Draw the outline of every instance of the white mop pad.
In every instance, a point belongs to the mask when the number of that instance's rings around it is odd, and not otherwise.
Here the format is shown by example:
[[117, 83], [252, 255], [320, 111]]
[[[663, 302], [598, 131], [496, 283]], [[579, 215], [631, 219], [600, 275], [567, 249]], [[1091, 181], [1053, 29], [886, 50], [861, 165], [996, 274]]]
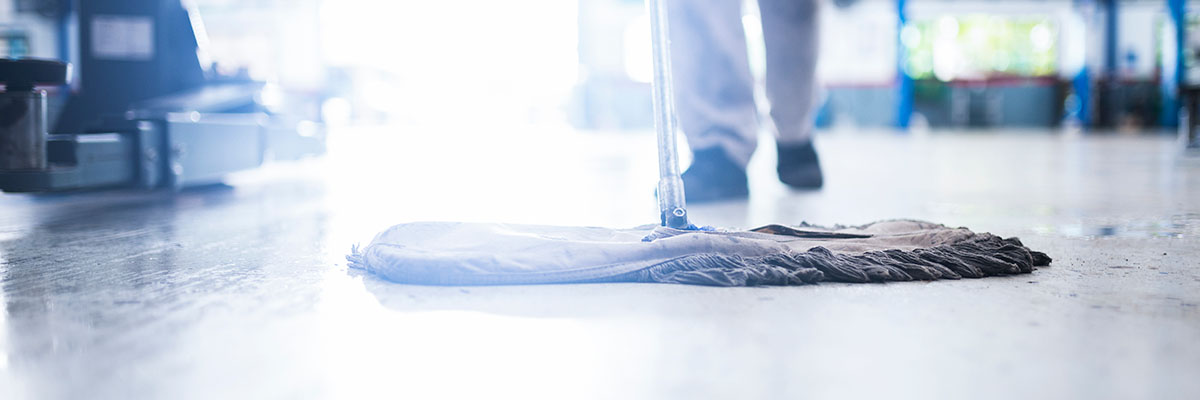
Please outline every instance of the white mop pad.
[[806, 225], [795, 227], [772, 225], [748, 231], [712, 231], [680, 230], [656, 226], [622, 229], [441, 222], [428, 222], [397, 225], [377, 235], [369, 245], [355, 249], [348, 259], [352, 268], [360, 268], [393, 282], [435, 285], [480, 285], [600, 282], [650, 282], [733, 286], [809, 284], [823, 281], [868, 282], [973, 278], [1033, 272], [1034, 267], [1048, 265], [1051, 259], [1043, 253], [1032, 251], [1015, 238], [1009, 239], [926, 222], [897, 219], [855, 227], [826, 228]]

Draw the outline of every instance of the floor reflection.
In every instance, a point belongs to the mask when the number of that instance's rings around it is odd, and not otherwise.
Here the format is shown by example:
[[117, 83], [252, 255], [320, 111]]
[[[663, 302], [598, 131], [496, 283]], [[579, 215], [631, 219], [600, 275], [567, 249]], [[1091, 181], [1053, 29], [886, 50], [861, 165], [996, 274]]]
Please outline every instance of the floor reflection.
[[[113, 397], [142, 396], [161, 386], [156, 382], [128, 385], [146, 379], [144, 367], [192, 367], [169, 358], [174, 349], [189, 345], [181, 341], [180, 329], [188, 327], [214, 309], [294, 308], [316, 292], [302, 283], [304, 271], [314, 269], [313, 255], [293, 250], [320, 241], [324, 222], [319, 207], [303, 205], [319, 200], [319, 187], [257, 190], [237, 190], [227, 185], [187, 189], [181, 193], [123, 191], [34, 197], [27, 202], [34, 211], [14, 227], [23, 233], [0, 242], [4, 257], [2, 283], [7, 376], [20, 378], [35, 397], [86, 397], [100, 393]], [[75, 380], [73, 385], [60, 385], [63, 379]]]

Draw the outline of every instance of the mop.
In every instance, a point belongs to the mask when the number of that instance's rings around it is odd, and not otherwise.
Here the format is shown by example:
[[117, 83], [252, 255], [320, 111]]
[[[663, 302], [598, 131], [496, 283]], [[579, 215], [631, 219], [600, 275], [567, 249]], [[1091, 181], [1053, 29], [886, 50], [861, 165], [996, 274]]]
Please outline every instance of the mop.
[[648, 0], [653, 46], [653, 102], [659, 161], [658, 198], [661, 224], [625, 229], [481, 223], [427, 222], [400, 224], [378, 234], [367, 246], [352, 249], [348, 265], [396, 283], [432, 285], [492, 285], [626, 282], [665, 283], [726, 286], [800, 285], [830, 281], [854, 283], [972, 278], [1030, 273], [1037, 267], [1050, 265], [1051, 259], [1046, 254], [1028, 249], [1019, 240], [921, 221], [895, 220], [856, 226], [769, 225], [745, 231], [695, 227], [689, 220], [678, 163], [676, 140], [677, 131], [671, 85], [667, 14], [664, 0]]

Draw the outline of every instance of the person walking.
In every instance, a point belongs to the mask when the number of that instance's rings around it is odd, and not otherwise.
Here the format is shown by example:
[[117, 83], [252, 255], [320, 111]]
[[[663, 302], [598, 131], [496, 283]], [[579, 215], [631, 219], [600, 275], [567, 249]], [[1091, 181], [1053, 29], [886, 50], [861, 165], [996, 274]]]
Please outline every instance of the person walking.
[[[754, 94], [754, 79], [750, 70], [740, 0], [668, 0], [673, 80], [679, 126], [686, 136], [693, 152], [693, 163], [683, 174], [686, 202], [697, 203], [748, 198], [749, 193], [746, 167], [757, 146], [758, 114]], [[758, 0], [765, 44], [766, 68], [765, 84], [778, 155], [777, 173], [782, 182], [796, 189], [817, 189], [823, 185], [823, 176], [812, 140], [816, 98], [815, 74], [818, 50], [818, 22], [819, 0]]]

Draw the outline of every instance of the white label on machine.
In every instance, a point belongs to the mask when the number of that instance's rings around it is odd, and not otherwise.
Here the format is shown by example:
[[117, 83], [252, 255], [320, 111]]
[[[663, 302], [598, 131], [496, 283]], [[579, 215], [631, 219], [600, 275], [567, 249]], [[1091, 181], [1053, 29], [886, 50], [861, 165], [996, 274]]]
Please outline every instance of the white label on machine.
[[97, 15], [92, 18], [91, 25], [91, 40], [92, 56], [97, 59], [116, 60], [145, 61], [154, 58], [154, 24], [151, 17], [119, 15]]

